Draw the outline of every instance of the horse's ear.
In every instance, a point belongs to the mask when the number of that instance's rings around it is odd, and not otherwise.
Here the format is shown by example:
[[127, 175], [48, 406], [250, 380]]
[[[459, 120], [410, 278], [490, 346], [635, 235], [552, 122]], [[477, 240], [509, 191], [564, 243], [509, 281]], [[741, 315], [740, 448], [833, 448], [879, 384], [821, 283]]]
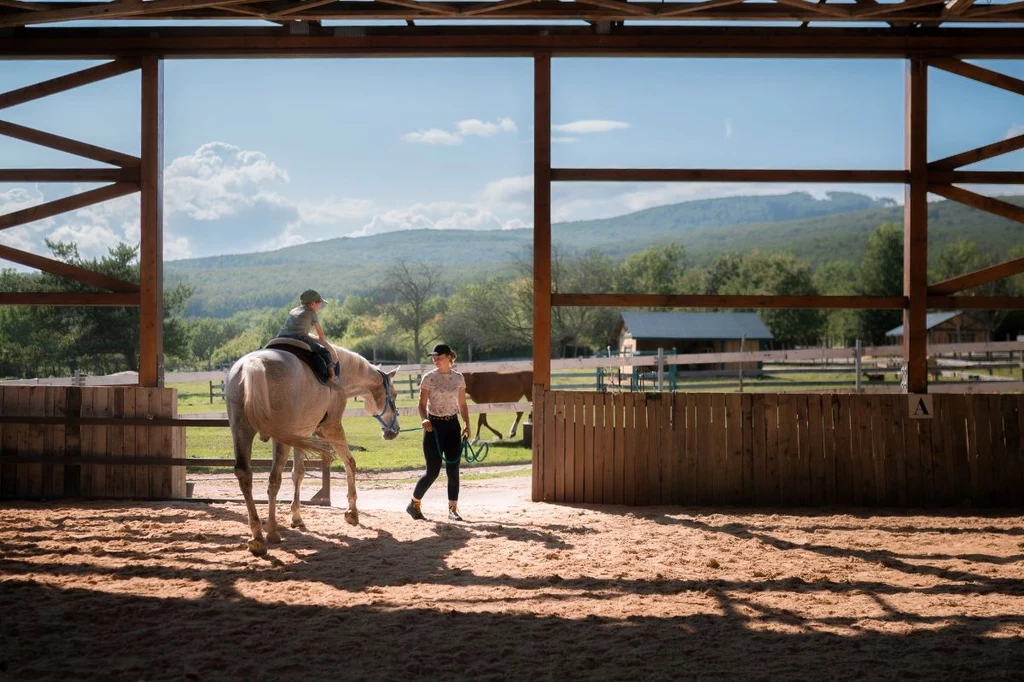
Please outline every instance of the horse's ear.
[[397, 374], [400, 368], [400, 365], [386, 375], [390, 378], [388, 379], [394, 379], [394, 378]]

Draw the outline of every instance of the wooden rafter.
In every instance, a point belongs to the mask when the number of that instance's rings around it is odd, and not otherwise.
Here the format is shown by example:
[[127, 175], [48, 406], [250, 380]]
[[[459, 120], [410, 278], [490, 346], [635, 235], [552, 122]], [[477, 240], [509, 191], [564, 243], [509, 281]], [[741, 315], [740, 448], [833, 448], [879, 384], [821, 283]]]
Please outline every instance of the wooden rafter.
[[834, 5], [829, 5], [824, 2], [818, 3], [809, 2], [806, 0], [775, 0], [778, 4], [796, 9], [810, 14], [803, 14], [800, 16], [818, 16], [822, 15], [840, 18], [849, 18], [852, 12], [852, 8]]
[[139, 295], [135, 293], [99, 293], [77, 292], [12, 292], [8, 293], [0, 293], [0, 306], [16, 305], [21, 306], [79, 306], [124, 307], [139, 306]]
[[969, 206], [1013, 220], [1024, 223], [1024, 208], [1001, 200], [979, 194], [955, 186], [934, 184], [928, 186], [928, 191]]
[[0, 94], [0, 109], [11, 107], [113, 77], [138, 69], [140, 63], [138, 59], [132, 58], [121, 58], [111, 62], [79, 71], [42, 82]]
[[45, 23], [87, 20], [111, 20], [158, 14], [245, 3], [252, 0], [151, 0], [144, 2], [137, 0], [116, 0], [111, 2], [85, 3], [79, 6], [67, 7], [59, 9], [38, 10], [12, 15], [0, 15], [0, 27], [29, 25]]
[[480, 7], [473, 9], [460, 12], [460, 16], [466, 17], [483, 15], [494, 12], [499, 12], [511, 8], [534, 3], [539, 0], [499, 0], [490, 7]]
[[140, 162], [139, 158], [104, 148], [6, 121], [0, 120], [0, 134], [74, 155], [117, 166], [137, 166]]
[[138, 191], [138, 185], [129, 183], [117, 183], [59, 199], [11, 213], [0, 215], [0, 230], [7, 229], [57, 215], [122, 196]]
[[1011, 76], [955, 59], [935, 59], [930, 62], [931, 66], [968, 78], [1019, 94], [1024, 95], [1024, 81]]
[[643, 6], [638, 3], [630, 3], [623, 0], [577, 0], [586, 5], [591, 5], [615, 11], [621, 12], [625, 15], [646, 16], [650, 16], [656, 13], [654, 9], [649, 7]]
[[755, 169], [636, 169], [565, 168], [552, 169], [552, 181], [577, 181], [590, 182], [613, 181], [648, 182], [755, 182], [862, 183], [901, 184], [907, 182], [907, 172], [903, 170], [869, 170]]
[[929, 174], [929, 181], [938, 184], [998, 184], [1002, 185], [1011, 184], [1024, 184], [1024, 171], [973, 171], [967, 170], [937, 171], [931, 170]]
[[713, 9], [741, 4], [746, 0], [707, 0], [703, 2], [677, 3], [667, 3], [665, 9], [657, 13], [660, 18], [676, 18]]
[[138, 168], [101, 168], [99, 169], [0, 169], [0, 182], [12, 183], [17, 182], [46, 183], [55, 182], [97, 183], [124, 182], [138, 182], [139, 174]]
[[420, 0], [375, 0], [379, 3], [388, 4], [442, 16], [455, 16], [459, 14], [459, 10], [450, 4], [444, 3], [420, 2]]
[[127, 293], [138, 293], [139, 288], [137, 284], [111, 277], [73, 265], [12, 248], [0, 244], [0, 257], [7, 260], [104, 290], [112, 292]]
[[[281, 18], [299, 12], [319, 7], [337, 1], [335, 0], [305, 0], [266, 15], [269, 18]], [[246, 12], [260, 13], [255, 10], [248, 10], [247, 8]], [[234, 7], [231, 10], [238, 11], [242, 8]]]
[[[777, 0], [773, 2], [744, 2], [740, 0], [707, 0], [703, 2], [669, 2], [609, 0], [577, 0], [573, 2], [554, 0], [457, 0], [442, 2], [411, 0], [340, 0], [329, 2], [310, 0], [291, 4], [270, 0], [134, 0], [95, 1], [83, 2], [33, 2], [30, 7], [23, 3], [0, 12], [0, 27], [78, 20], [102, 21], [141, 18], [193, 20], [227, 20], [237, 18], [238, 13], [264, 18], [278, 16], [308, 21], [389, 19], [410, 21], [443, 17], [466, 19], [483, 16], [490, 20], [528, 21], [623, 21], [641, 16], [666, 21], [675, 19], [755, 22], [792, 21], [888, 22], [895, 25], [954, 23], [959, 22], [1024, 22], [1024, 1], [1001, 5], [973, 5], [958, 13], [947, 12], [943, 0], [909, 0], [881, 3], [865, 1], [855, 3], [802, 0]], [[2, 0], [8, 6], [21, 0]]]
[[951, 170], [1024, 148], [1024, 133], [995, 143], [973, 149], [929, 163], [930, 170]]
[[1004, 296], [928, 296], [927, 301], [928, 308], [934, 310], [954, 310], [963, 309], [986, 310], [1007, 310], [1024, 309], [1024, 297]]
[[834, 296], [720, 295], [623, 294], [568, 293], [551, 295], [553, 306], [643, 307], [726, 308], [819, 309], [882, 309], [898, 310], [906, 308], [906, 298], [902, 296]]
[[945, 8], [945, 12], [954, 15], [961, 15], [973, 6], [975, 0], [947, 0]]
[[929, 286], [927, 290], [929, 296], [938, 295], [949, 295], [1019, 274], [1024, 273], [1024, 256], [1012, 260], [944, 280]]

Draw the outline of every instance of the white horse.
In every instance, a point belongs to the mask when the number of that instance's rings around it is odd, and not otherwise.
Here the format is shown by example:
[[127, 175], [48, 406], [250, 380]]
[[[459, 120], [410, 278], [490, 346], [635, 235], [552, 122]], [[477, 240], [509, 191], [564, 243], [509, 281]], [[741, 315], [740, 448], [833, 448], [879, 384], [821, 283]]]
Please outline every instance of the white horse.
[[[335, 346], [339, 358], [344, 391], [335, 391], [318, 381], [311, 370], [296, 356], [286, 351], [271, 349], [256, 350], [240, 358], [229, 371], [225, 387], [225, 396], [235, 455], [235, 473], [247, 506], [251, 537], [247, 547], [256, 555], [266, 553], [267, 542], [280, 542], [275, 513], [276, 499], [290, 450], [295, 447], [297, 459], [307, 452], [333, 461], [332, 449], [342, 457], [347, 477], [349, 507], [344, 516], [351, 525], [358, 525], [355, 482], [355, 463], [348, 446], [341, 420], [349, 397], [364, 396], [366, 409], [380, 422], [384, 440], [391, 440], [399, 434], [398, 414], [395, 399], [397, 392], [392, 380], [397, 370], [385, 373], [354, 352]], [[252, 474], [250, 463], [253, 439], [257, 432], [264, 442], [272, 439], [273, 462], [268, 485], [269, 507], [265, 541], [252, 493]], [[292, 527], [301, 527], [299, 492], [303, 467], [295, 465], [292, 474], [295, 490], [292, 505]]]

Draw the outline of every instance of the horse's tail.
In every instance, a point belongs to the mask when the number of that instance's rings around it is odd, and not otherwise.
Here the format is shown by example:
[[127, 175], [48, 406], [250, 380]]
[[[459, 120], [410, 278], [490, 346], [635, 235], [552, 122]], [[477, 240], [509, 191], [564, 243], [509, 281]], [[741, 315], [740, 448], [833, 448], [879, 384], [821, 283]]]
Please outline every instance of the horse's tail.
[[262, 440], [272, 439], [284, 446], [296, 448], [305, 454], [315, 454], [328, 464], [334, 460], [334, 452], [326, 442], [318, 438], [297, 436], [280, 430], [271, 412], [269, 397], [269, 389], [264, 368], [256, 359], [248, 359], [241, 369], [240, 382], [243, 394], [243, 408], [247, 421], [258, 430]]

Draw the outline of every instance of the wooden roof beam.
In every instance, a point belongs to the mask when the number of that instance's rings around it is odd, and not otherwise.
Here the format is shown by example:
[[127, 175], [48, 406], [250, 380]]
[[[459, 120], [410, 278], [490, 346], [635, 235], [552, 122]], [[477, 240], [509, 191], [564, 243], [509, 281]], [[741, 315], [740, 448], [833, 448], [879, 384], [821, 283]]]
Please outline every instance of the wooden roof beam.
[[1014, 77], [956, 59], [947, 59], [939, 58], [930, 60], [929, 64], [934, 67], [999, 88], [1019, 94], [1024, 95], [1024, 80], [1018, 79]]
[[929, 168], [933, 170], [951, 170], [1024, 148], [1024, 133], [1001, 141], [980, 147], [938, 160], [930, 163]]
[[903, 184], [908, 181], [907, 170], [828, 170], [806, 169], [611, 169], [589, 168], [554, 168], [551, 172], [552, 181], [603, 182], [607, 181], [648, 182], [766, 182], [853, 183]]
[[596, 294], [592, 293], [562, 294], [555, 293], [551, 295], [552, 306], [583, 307], [603, 307], [728, 308], [793, 309], [878, 309], [901, 310], [906, 307], [907, 299], [903, 296], [829, 296], [813, 295], [793, 296], [771, 295], [703, 295], [641, 294]]
[[126, 307], [139, 306], [139, 295], [135, 293], [100, 293], [78, 292], [10, 292], [0, 294], [0, 306], [14, 305], [27, 306], [77, 306]]
[[3, 135], [85, 158], [116, 166], [139, 166], [140, 158], [104, 148], [6, 121], [0, 120], [0, 135]]
[[128, 293], [138, 293], [139, 288], [138, 284], [122, 280], [66, 263], [19, 250], [0, 244], [0, 258], [4, 259], [58, 276], [111, 292]]
[[[11, 15], [0, 15], [0, 27], [34, 25], [32, 24], [87, 20], [103, 20], [127, 18], [160, 13], [244, 3], [253, 0], [151, 0], [144, 2], [137, 0], [116, 0], [112, 2], [87, 3], [83, 5], [59, 9], [37, 10]], [[51, 3], [56, 6], [61, 3]]]
[[114, 182], [137, 183], [140, 176], [139, 168], [93, 168], [81, 169], [69, 168], [47, 169], [0, 169], [0, 182], [9, 183], [27, 182], [32, 183], [103, 183]]
[[1024, 223], [1024, 208], [1001, 200], [979, 194], [951, 185], [929, 184], [928, 191], [959, 203], [1019, 222]]
[[661, 11], [657, 12], [658, 17], [663, 18], [667, 18], [680, 17], [692, 14], [697, 14], [708, 10], [735, 5], [742, 4], [746, 0], [708, 0], [701, 2], [677, 3], [679, 2], [666, 3]]
[[139, 188], [137, 184], [123, 183], [116, 183], [52, 201], [11, 213], [0, 215], [0, 230], [6, 229], [25, 224], [91, 205], [136, 192]]
[[944, 280], [929, 286], [927, 290], [928, 295], [949, 295], [1019, 274], [1024, 273], [1024, 256], [1015, 259], [958, 276]]
[[963, 14], [973, 6], [975, 0], [947, 0], [945, 7], [945, 13], [958, 16]]
[[62, 76], [53, 79], [0, 94], [0, 109], [6, 108], [76, 88], [126, 73], [140, 68], [140, 61], [136, 58], [121, 58], [110, 62]]

